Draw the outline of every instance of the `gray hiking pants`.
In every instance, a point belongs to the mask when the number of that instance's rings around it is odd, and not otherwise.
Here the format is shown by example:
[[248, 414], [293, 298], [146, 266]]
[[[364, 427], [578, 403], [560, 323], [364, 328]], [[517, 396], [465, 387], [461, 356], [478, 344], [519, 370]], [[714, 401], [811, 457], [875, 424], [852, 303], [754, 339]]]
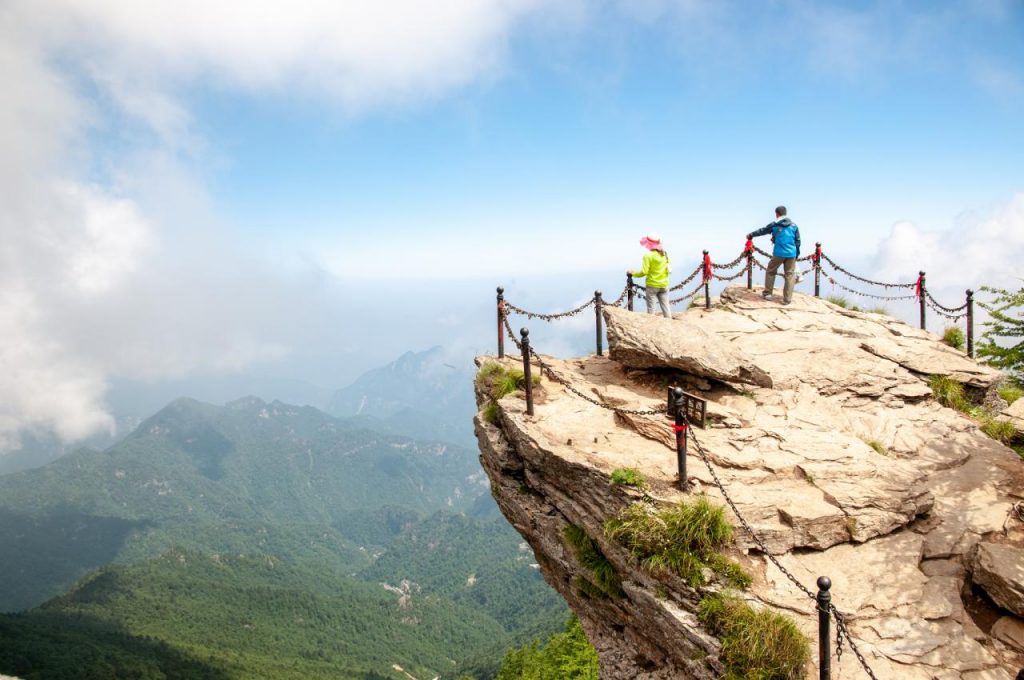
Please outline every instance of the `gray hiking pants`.
[[666, 288], [653, 288], [649, 286], [645, 288], [645, 296], [647, 313], [652, 314], [656, 314], [654, 305], [656, 297], [662, 313], [666, 318], [671, 318], [670, 308], [669, 303], [668, 292]]
[[791, 303], [796, 274], [796, 258], [784, 258], [772, 256], [767, 266], [764, 287], [764, 291], [766, 295], [772, 294], [778, 269], [780, 265], [784, 265], [784, 281], [783, 302], [787, 304]]

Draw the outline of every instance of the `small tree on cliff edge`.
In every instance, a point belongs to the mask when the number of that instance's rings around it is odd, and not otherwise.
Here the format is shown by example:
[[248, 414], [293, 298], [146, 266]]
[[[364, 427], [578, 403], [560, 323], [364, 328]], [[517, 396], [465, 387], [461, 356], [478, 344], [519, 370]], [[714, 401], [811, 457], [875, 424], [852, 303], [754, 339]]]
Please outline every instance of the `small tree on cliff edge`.
[[982, 336], [986, 342], [978, 346], [978, 355], [993, 365], [1009, 372], [1018, 384], [1024, 383], [1024, 287], [1013, 293], [1001, 288], [981, 287], [983, 291], [994, 293], [995, 297], [989, 303], [979, 302], [980, 306], [989, 311], [990, 319], [983, 324], [987, 327]]

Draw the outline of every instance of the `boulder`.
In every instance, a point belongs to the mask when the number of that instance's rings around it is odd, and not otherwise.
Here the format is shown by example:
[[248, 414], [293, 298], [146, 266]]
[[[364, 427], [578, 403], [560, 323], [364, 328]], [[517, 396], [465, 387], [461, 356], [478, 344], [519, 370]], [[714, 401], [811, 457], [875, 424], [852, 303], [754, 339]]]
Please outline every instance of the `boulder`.
[[688, 373], [726, 382], [744, 383], [764, 387], [772, 387], [772, 379], [751, 357], [718, 338], [713, 337], [700, 327], [684, 319], [666, 319], [660, 316], [634, 313], [606, 305], [603, 310], [607, 328], [609, 354], [612, 359], [630, 368], [676, 368]]
[[979, 545], [974, 561], [972, 578], [975, 584], [983, 588], [996, 604], [1020, 617], [1024, 617], [1024, 550], [1011, 546], [984, 542]]

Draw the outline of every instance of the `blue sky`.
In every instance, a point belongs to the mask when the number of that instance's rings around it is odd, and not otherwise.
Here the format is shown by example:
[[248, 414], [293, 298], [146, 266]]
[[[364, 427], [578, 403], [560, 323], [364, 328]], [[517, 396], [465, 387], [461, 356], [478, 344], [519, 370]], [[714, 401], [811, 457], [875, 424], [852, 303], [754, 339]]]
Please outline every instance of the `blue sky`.
[[[13, 0], [0, 9], [0, 61], [6, 75], [0, 142], [5, 199], [0, 209], [5, 267], [0, 322], [11, 342], [1, 358], [14, 367], [0, 413], [0, 436], [24, 426], [53, 426], [70, 438], [109, 424], [103, 401], [112, 380], [177, 380], [183, 376], [252, 371], [315, 380], [330, 388], [406, 349], [471, 341], [496, 283], [543, 282], [554, 274], [567, 305], [640, 261], [639, 236], [660, 231], [676, 261], [695, 260], [703, 247], [724, 261], [738, 253], [746, 232], [769, 221], [773, 206], [785, 202], [808, 244], [820, 239], [837, 259], [855, 263], [869, 274], [904, 279], [925, 267], [938, 291], [955, 295], [980, 282], [1014, 286], [1024, 254], [1024, 3], [1014, 0], [941, 2], [704, 2], [700, 0], [439, 0], [433, 3], [308, 0], [300, 3]], [[524, 289], [539, 304], [558, 306], [561, 299]], [[409, 291], [432, 291], [407, 314]], [[414, 316], [430, 328], [423, 333], [408, 327]]]

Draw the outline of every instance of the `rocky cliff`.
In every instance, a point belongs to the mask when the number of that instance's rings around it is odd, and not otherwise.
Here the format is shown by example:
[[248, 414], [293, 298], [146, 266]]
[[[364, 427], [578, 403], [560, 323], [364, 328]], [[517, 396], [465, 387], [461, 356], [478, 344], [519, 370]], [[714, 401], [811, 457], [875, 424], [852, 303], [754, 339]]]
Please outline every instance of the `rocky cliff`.
[[[789, 307], [762, 300], [756, 291], [728, 287], [709, 311], [696, 307], [667, 319], [605, 308], [609, 355], [565, 360], [539, 355], [548, 370], [535, 390], [535, 415], [527, 416], [522, 392], [506, 396], [475, 419], [482, 460], [500, 509], [534, 549], [543, 574], [575, 610], [600, 656], [602, 678], [716, 678], [724, 674], [722, 643], [696, 615], [703, 596], [726, 587], [713, 576], [697, 587], [667, 572], [643, 568], [618, 541], [609, 539], [605, 523], [635, 502], [660, 507], [703, 495], [724, 506], [723, 488], [736, 505], [727, 512], [737, 530], [726, 553], [754, 577], [742, 596], [753, 608], [785, 613], [814, 642], [817, 634], [816, 603], [766, 557], [766, 551], [805, 588], [814, 591], [818, 575], [832, 578], [833, 604], [844, 614], [854, 641], [877, 678], [1013, 679], [1024, 663], [1024, 531], [1018, 505], [1024, 496], [1024, 463], [1012, 450], [985, 435], [972, 419], [935, 401], [928, 381], [936, 374], [953, 378], [980, 404], [1002, 376], [939, 342], [936, 337], [884, 315], [849, 311], [822, 300], [798, 295]], [[708, 427], [695, 430], [688, 463], [689, 494], [678, 490], [674, 434], [666, 416], [628, 413], [663, 408], [668, 385], [678, 385], [708, 401]], [[614, 597], [597, 596], [580, 585], [593, 576], [565, 536], [570, 525], [583, 530], [622, 583]], [[837, 658], [833, 642], [832, 677], [869, 678], [847, 644]], [[610, 474], [620, 468], [635, 468], [646, 481], [640, 487], [610, 483]], [[807, 678], [817, 677], [816, 658], [803, 668]], [[740, 526], [738, 511], [761, 542]], [[697, 452], [696, 440], [706, 453], [707, 466]], [[565, 382], [594, 403], [564, 388]], [[478, 389], [481, 406], [489, 396]]]

